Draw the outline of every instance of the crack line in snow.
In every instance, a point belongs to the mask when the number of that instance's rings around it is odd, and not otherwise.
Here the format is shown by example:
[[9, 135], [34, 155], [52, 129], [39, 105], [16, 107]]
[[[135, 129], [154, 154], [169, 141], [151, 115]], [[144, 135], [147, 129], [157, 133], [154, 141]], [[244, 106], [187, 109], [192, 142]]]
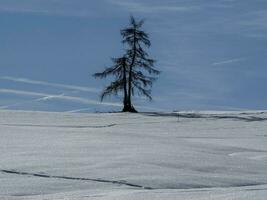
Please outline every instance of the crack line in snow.
[[38, 127], [53, 128], [106, 128], [115, 126], [118, 124], [112, 124], [100, 126], [81, 126], [83, 125], [79, 126], [80, 125], [74, 126], [69, 126], [65, 125], [67, 126], [61, 125], [63, 126], [57, 125], [42, 125], [26, 124], [0, 124], [0, 125], [7, 126], [25, 127]]
[[11, 170], [0, 170], [0, 172], [8, 174], [13, 174], [26, 176], [30, 176], [43, 178], [47, 178], [62, 179], [69, 180], [86, 181], [90, 181], [104, 183], [108, 183], [122, 185], [138, 188], [149, 190], [151, 190], [154, 188], [139, 185], [130, 183], [123, 181], [110, 180], [102, 179], [84, 178], [73, 177], [65, 176], [57, 176], [42, 174], [34, 173], [22, 172]]
[[[214, 189], [235, 188], [240, 188], [252, 186], [261, 186], [266, 185], [267, 187], [266, 183], [255, 183], [239, 184], [230, 186], [220, 187], [205, 186], [201, 187], [179, 188], [156, 188], [148, 187], [140, 185], [129, 183], [125, 181], [108, 180], [104, 179], [88, 178], [83, 178], [64, 176], [57, 176], [42, 174], [25, 172], [21, 172], [13, 170], [0, 170], [0, 172], [7, 174], [12, 174], [26, 176], [30, 176], [44, 178], [49, 178], [58, 179], [71, 180], [84, 181], [88, 181], [104, 183], [109, 183], [113, 184], [129, 186], [132, 187], [147, 190], [167, 189], [171, 190], [172, 189], [178, 190], [176, 189], [185, 190], [180, 192], [189, 192], [196, 191], [201, 192], [206, 191], [210, 191], [210, 189]], [[257, 189], [252, 188], [244, 189], [245, 190], [267, 190], [267, 188], [255, 188]]]

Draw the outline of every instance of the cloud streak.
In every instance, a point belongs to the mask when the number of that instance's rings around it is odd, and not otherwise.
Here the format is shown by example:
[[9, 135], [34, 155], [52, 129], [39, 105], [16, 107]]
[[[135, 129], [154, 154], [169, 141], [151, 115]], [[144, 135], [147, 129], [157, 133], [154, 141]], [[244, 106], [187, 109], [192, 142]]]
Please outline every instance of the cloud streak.
[[96, 13], [94, 8], [91, 7], [92, 3], [81, 0], [69, 1], [71, 0], [25, 0], [21, 1], [13, 0], [1, 0], [0, 5], [0, 12], [21, 13], [26, 13], [42, 15], [54, 16], [66, 16], [83, 17], [94, 16]]
[[230, 64], [243, 61], [246, 59], [244, 58], [234, 58], [236, 59], [231, 59], [218, 62], [215, 62], [211, 64], [214, 66], [223, 65]]
[[[113, 106], [118, 107], [122, 105], [118, 103], [105, 102], [101, 102], [94, 100], [78, 97], [70, 96], [62, 94], [51, 94], [34, 92], [21, 90], [5, 89], [0, 89], [0, 93], [4, 93], [18, 95], [24, 96], [39, 97], [39, 98], [29, 101], [23, 103], [34, 102], [51, 100], [52, 99], [56, 99], [74, 102], [90, 105], [96, 105], [109, 106]], [[18, 104], [7, 105], [5, 106], [0, 107], [0, 108], [5, 109], [13, 106], [22, 104], [22, 103], [18, 103]]]
[[90, 12], [72, 12], [58, 11], [42, 10], [26, 9], [27, 8], [23, 9], [5, 8], [0, 8], [0, 12], [15, 13], [27, 13], [41, 15], [49, 16], [53, 16], [70, 17], [68, 16], [77, 17], [86, 17], [93, 16], [88, 13]]
[[158, 5], [150, 4], [150, 5], [139, 2], [126, 0], [107, 0], [111, 3], [117, 6], [119, 6], [131, 11], [143, 13], [148, 13], [167, 12], [176, 12], [189, 11], [197, 9], [199, 7], [193, 6], [187, 6], [171, 5], [167, 5], [166, 3], [162, 5]]
[[83, 92], [97, 93], [101, 90], [96, 88], [92, 88], [86, 87], [73, 85], [63, 84], [47, 82], [43, 81], [33, 80], [25, 78], [19, 78], [7, 76], [3, 76], [5, 77], [1, 77], [0, 79], [5, 80], [22, 83], [37, 85], [47, 86], [59, 88], [63, 89], [72, 90]]
[[[47, 101], [50, 100], [56, 99], [80, 103], [88, 105], [95, 105], [108, 106], [119, 107], [123, 106], [119, 103], [103, 102], [101, 102], [89, 99], [87, 99], [79, 97], [70, 96], [63, 94], [51, 94], [34, 92], [21, 90], [5, 89], [0, 89], [0, 93], [12, 94], [17, 95], [23, 96], [38, 97], [38, 98], [31, 100], [17, 103], [3, 106], [0, 107], [0, 109], [7, 109], [15, 106], [19, 106], [33, 102]], [[83, 108], [74, 110], [66, 111], [64, 112], [71, 113], [76, 113], [84, 111], [87, 111], [92, 109], [92, 107], [88, 108]], [[137, 106], [135, 107], [148, 110], [165, 111], [162, 109], [144, 106]]]

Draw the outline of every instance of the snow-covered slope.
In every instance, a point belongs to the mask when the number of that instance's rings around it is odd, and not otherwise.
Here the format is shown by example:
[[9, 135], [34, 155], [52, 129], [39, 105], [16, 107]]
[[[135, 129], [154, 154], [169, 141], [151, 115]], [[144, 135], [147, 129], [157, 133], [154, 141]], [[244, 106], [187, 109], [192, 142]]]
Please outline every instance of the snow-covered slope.
[[135, 200], [148, 199], [188, 199], [199, 200], [203, 199], [228, 200], [238, 199], [247, 200], [265, 200], [267, 196], [267, 114], [263, 112], [251, 112], [241, 113], [231, 112], [179, 113], [167, 114], [151, 113], [129, 114], [116, 113], [104, 114], [75, 114], [34, 112], [0, 111], [0, 199], [28, 199], [69, 199], [73, 200], [94, 199]]

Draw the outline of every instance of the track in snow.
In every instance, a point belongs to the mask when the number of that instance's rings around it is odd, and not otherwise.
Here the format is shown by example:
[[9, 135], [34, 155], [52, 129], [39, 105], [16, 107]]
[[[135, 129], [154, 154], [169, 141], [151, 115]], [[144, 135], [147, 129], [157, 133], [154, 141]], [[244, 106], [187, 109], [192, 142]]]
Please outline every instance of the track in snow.
[[[0, 172], [7, 174], [12, 174], [24, 176], [30, 176], [44, 178], [61, 179], [68, 180], [85, 181], [89, 181], [103, 183], [109, 183], [119, 185], [123, 185], [131, 187], [136, 188], [147, 190], [166, 189], [173, 189], [175, 188], [154, 188], [140, 185], [129, 183], [125, 181], [108, 180], [104, 179], [84, 178], [73, 177], [67, 176], [57, 176], [44, 174], [36, 173], [23, 172], [19, 171], [11, 170], [0, 170]], [[248, 183], [244, 184], [239, 184], [230, 186], [222, 187], [218, 187], [219, 188], [240, 188], [244, 187], [253, 186], [266, 185], [267, 187], [266, 183]], [[214, 188], [218, 188], [216, 187], [200, 186], [197, 187], [191, 186], [188, 187], [176, 188], [175, 189], [189, 189], [190, 191], [191, 192], [195, 190], [198, 191], [209, 191], [208, 189]], [[267, 188], [262, 188], [264, 189], [259, 189], [262, 190], [267, 190]], [[251, 190], [249, 189], [244, 189], [247, 190]], [[187, 192], [187, 190], [186, 191], [183, 192]], [[205, 189], [207, 190], [202, 190]]]
[[84, 178], [73, 177], [65, 176], [57, 176], [42, 174], [35, 173], [23, 172], [12, 170], [0, 170], [0, 172], [8, 174], [13, 174], [25, 176], [30, 176], [44, 178], [62, 179], [69, 180], [86, 181], [90, 181], [104, 183], [108, 183], [122, 185], [148, 190], [150, 190], [154, 188], [139, 185], [130, 183], [123, 181], [110, 180], [102, 179]]

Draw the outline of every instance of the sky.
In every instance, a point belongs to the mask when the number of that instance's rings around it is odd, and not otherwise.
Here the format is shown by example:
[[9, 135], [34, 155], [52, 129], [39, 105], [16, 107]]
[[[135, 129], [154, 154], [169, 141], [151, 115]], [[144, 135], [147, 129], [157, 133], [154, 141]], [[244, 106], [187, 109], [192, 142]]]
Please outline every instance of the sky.
[[158, 79], [153, 86], [153, 101], [149, 102], [143, 98], [134, 98], [134, 104], [139, 111], [207, 110], [236, 110], [267, 109], [267, 94], [266, 90], [267, 78], [267, 0], [262, 0], [126, 0], [0, 0], [0, 109], [51, 111], [70, 112], [88, 112], [119, 111], [121, 107], [121, 97], [109, 97], [102, 104], [99, 100], [101, 90], [109, 81], [93, 79], [92, 74], [100, 71], [112, 64], [110, 58], [121, 56], [125, 47], [121, 43], [120, 30], [128, 25], [130, 14], [139, 19], [145, 19], [144, 30], [149, 33], [152, 45], [149, 51], [150, 56], [157, 60], [156, 67], [162, 72]]

